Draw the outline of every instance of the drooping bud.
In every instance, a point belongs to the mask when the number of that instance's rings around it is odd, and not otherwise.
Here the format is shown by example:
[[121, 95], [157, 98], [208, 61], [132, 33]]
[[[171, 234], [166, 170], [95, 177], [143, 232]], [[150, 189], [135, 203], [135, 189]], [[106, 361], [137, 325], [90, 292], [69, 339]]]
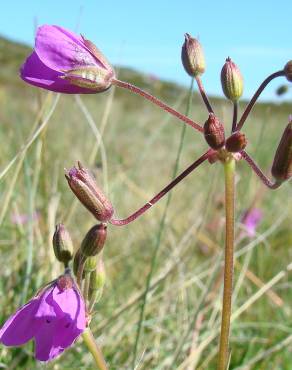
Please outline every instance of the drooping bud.
[[105, 243], [107, 235], [107, 226], [104, 224], [99, 224], [94, 226], [88, 231], [83, 240], [80, 249], [82, 254], [87, 257], [92, 256], [94, 256], [101, 252]]
[[284, 69], [285, 77], [286, 77], [288, 81], [292, 82], [292, 60], [291, 60], [285, 65]]
[[191, 77], [195, 77], [204, 73], [205, 69], [205, 60], [203, 50], [201, 45], [197, 39], [193, 38], [187, 33], [185, 35], [185, 41], [182, 47], [181, 57], [183, 65], [185, 70]]
[[284, 95], [289, 90], [289, 86], [287, 85], [282, 85], [278, 87], [276, 91], [276, 94], [279, 96]]
[[222, 68], [221, 73], [221, 82], [223, 91], [226, 97], [232, 101], [237, 101], [241, 96], [243, 92], [243, 78], [239, 69], [236, 64], [232, 62], [232, 60], [228, 57], [226, 60], [226, 62]]
[[217, 150], [223, 147], [225, 143], [225, 135], [224, 128], [222, 124], [218, 118], [212, 113], [210, 113], [207, 121], [205, 122], [204, 127], [204, 135], [207, 142], [211, 148]]
[[236, 131], [228, 138], [227, 139], [225, 145], [226, 149], [230, 152], [238, 152], [242, 150], [246, 147], [247, 143], [246, 136], [242, 133], [238, 131]]
[[72, 241], [69, 232], [68, 232], [63, 224], [57, 224], [56, 227], [53, 237], [53, 245], [54, 253], [58, 261], [62, 262], [66, 267], [71, 259], [72, 259], [73, 247]]
[[105, 222], [110, 220], [112, 216], [114, 211], [111, 202], [107, 198], [102, 191], [97, 185], [93, 178], [86, 169], [81, 166], [80, 162], [78, 162], [78, 167], [73, 167], [65, 176], [71, 189], [80, 201], [94, 216], [98, 221]]
[[292, 175], [292, 117], [290, 117], [290, 121], [284, 131], [277, 149], [274, 159], [271, 172], [274, 178], [279, 181], [282, 182], [289, 179]]
[[89, 292], [89, 296], [90, 304], [92, 307], [101, 297], [105, 283], [106, 278], [104, 266], [102, 259], [99, 259], [97, 269], [90, 274]]
[[[83, 264], [84, 265], [86, 258], [84, 255], [83, 256], [80, 249], [78, 249], [74, 256], [73, 263], [73, 271], [75, 276], [77, 276], [79, 268], [80, 268], [81, 264]], [[83, 273], [82, 278], [84, 278], [85, 277], [84, 270]]]

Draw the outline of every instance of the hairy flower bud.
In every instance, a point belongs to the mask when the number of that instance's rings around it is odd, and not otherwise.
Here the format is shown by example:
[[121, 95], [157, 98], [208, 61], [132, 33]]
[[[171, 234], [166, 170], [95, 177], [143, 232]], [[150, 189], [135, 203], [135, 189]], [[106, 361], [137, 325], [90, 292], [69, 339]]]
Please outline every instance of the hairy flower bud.
[[292, 117], [290, 117], [290, 120], [286, 128], [283, 133], [275, 155], [271, 171], [274, 178], [279, 181], [284, 181], [289, 179], [292, 175]]
[[99, 224], [94, 226], [88, 231], [83, 240], [80, 249], [82, 254], [87, 257], [92, 256], [94, 256], [100, 253], [105, 243], [107, 235], [107, 226], [104, 224]]
[[110, 220], [112, 216], [114, 211], [111, 202], [107, 198], [102, 191], [97, 185], [95, 181], [88, 171], [81, 166], [80, 162], [78, 162], [78, 168], [74, 167], [68, 172], [65, 176], [71, 189], [80, 201], [94, 216], [98, 221], [105, 222]]
[[247, 143], [247, 142], [246, 138], [244, 134], [238, 131], [236, 131], [228, 138], [227, 139], [225, 145], [226, 149], [230, 152], [238, 152], [242, 150], [246, 147]]
[[201, 45], [197, 39], [193, 38], [187, 33], [185, 35], [185, 41], [182, 47], [181, 57], [183, 65], [185, 70], [191, 77], [195, 77], [199, 75], [204, 73], [205, 69], [205, 60], [203, 50]]
[[100, 298], [101, 297], [106, 278], [103, 260], [99, 258], [98, 265], [95, 271], [91, 272], [90, 276], [89, 291], [89, 299], [92, 303], [96, 303]]
[[226, 60], [226, 62], [222, 68], [221, 73], [221, 82], [223, 91], [226, 97], [232, 101], [237, 101], [241, 96], [243, 92], [243, 78], [239, 69], [236, 64], [232, 62], [232, 60], [228, 57]]
[[285, 65], [284, 69], [285, 77], [286, 77], [288, 81], [292, 82], [292, 60], [291, 60]]
[[224, 145], [225, 141], [225, 137], [224, 128], [222, 124], [218, 118], [212, 113], [210, 113], [207, 121], [205, 122], [204, 127], [204, 135], [207, 142], [211, 148], [216, 150], [222, 148]]
[[63, 224], [57, 224], [56, 227], [53, 237], [53, 245], [54, 253], [58, 261], [62, 262], [66, 267], [71, 259], [72, 259], [73, 247], [72, 241], [69, 232], [68, 232]]

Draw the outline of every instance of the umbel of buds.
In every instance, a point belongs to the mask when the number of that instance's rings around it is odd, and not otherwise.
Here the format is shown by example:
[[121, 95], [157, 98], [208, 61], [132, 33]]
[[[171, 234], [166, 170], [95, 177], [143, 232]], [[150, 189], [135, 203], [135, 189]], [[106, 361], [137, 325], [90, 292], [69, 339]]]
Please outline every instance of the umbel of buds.
[[80, 248], [81, 254], [87, 257], [94, 256], [100, 253], [105, 243], [107, 235], [107, 227], [104, 223], [93, 226], [89, 231], [88, 231], [83, 240]]
[[290, 117], [290, 121], [284, 131], [277, 149], [274, 159], [271, 172], [275, 179], [281, 182], [289, 179], [292, 175], [292, 117]]
[[204, 135], [207, 142], [211, 148], [217, 150], [223, 147], [225, 142], [225, 135], [224, 128], [222, 124], [218, 118], [212, 113], [210, 113], [208, 118], [204, 125]]
[[222, 68], [221, 73], [221, 82], [223, 91], [226, 97], [232, 101], [237, 101], [241, 96], [243, 92], [243, 78], [239, 69], [236, 64], [232, 62], [232, 60], [228, 57], [226, 60], [226, 62]]
[[292, 82], [292, 60], [291, 60], [285, 65], [284, 69], [285, 77], [286, 77], [288, 81]]
[[230, 152], [234, 152], [234, 153], [238, 152], [242, 150], [246, 147], [247, 143], [247, 142], [246, 138], [244, 134], [238, 131], [235, 131], [226, 141], [226, 145], [225, 143], [226, 149]]
[[78, 162], [78, 167], [73, 167], [65, 176], [71, 189], [80, 201], [94, 216], [98, 220], [102, 222], [106, 222], [110, 220], [113, 214], [114, 210], [111, 203], [107, 198], [102, 191], [97, 185], [93, 178], [85, 168]]
[[68, 232], [63, 224], [57, 224], [56, 227], [53, 237], [53, 245], [54, 253], [58, 261], [63, 262], [66, 268], [71, 259], [72, 259], [73, 247], [72, 241], [69, 232]]
[[181, 57], [183, 65], [186, 71], [191, 77], [195, 77], [204, 73], [205, 69], [205, 60], [203, 50], [201, 45], [197, 39], [193, 38], [187, 33], [185, 35], [185, 41], [182, 47]]

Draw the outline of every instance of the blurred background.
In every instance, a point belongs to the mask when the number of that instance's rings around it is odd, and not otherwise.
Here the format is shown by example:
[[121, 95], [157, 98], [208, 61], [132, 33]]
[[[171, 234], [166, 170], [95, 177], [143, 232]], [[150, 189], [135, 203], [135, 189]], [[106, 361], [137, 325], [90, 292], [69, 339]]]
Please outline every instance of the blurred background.
[[[118, 217], [126, 217], [150, 199], [171, 181], [176, 162], [180, 173], [206, 149], [207, 145], [200, 134], [187, 127], [184, 133], [180, 122], [139, 97], [115, 88], [104, 93], [90, 96], [60, 96], [25, 84], [19, 77], [19, 68], [33, 47], [36, 27], [43, 24], [55, 24], [83, 34], [100, 48], [117, 70], [120, 79], [133, 83], [153, 94], [181, 112], [185, 112], [189, 95], [190, 78], [182, 67], [180, 55], [185, 33], [198, 37], [204, 48], [208, 68], [202, 78], [214, 109], [230, 131], [233, 107], [221, 95], [220, 70], [229, 55], [239, 67], [244, 76], [245, 88], [239, 110], [240, 114], [260, 83], [270, 74], [281, 69], [292, 57], [290, 22], [292, 7], [291, 1], [265, 2], [247, 1], [236, 4], [231, 1], [216, 2], [204, 5], [195, 1], [176, 2], [154, 1], [139, 3], [132, 1], [116, 2], [76, 1], [8, 2], [1, 4], [0, 41], [0, 199], [0, 247], [2, 263], [0, 275], [0, 324], [44, 284], [62, 273], [62, 266], [54, 259], [51, 242], [55, 224], [61, 222], [70, 230], [76, 250], [85, 234], [95, 220], [74, 198], [64, 178], [64, 168], [70, 168], [79, 160], [94, 174], [113, 202]], [[136, 344], [137, 354], [136, 369], [215, 369], [220, 318], [220, 305], [222, 293], [222, 249], [224, 245], [224, 186], [222, 165], [205, 163], [172, 191], [171, 200], [164, 199], [133, 224], [120, 228], [109, 226], [108, 241], [103, 254], [107, 277], [103, 296], [96, 306], [92, 327], [111, 369], [131, 369]], [[232, 353], [230, 369], [291, 369], [292, 355], [291, 276], [292, 250], [291, 220], [291, 183], [285, 183], [276, 191], [267, 191], [243, 161], [237, 165], [236, 254], [233, 318], [231, 340]], [[283, 77], [272, 82], [264, 92], [243, 129], [248, 138], [248, 151], [269, 177], [275, 150], [291, 113], [292, 91]], [[81, 340], [50, 365], [34, 362], [32, 342], [18, 349], [0, 347], [0, 369], [92, 369], [92, 360]], [[195, 89], [189, 115], [203, 125], [208, 113]], [[153, 270], [146, 302], [144, 320], [140, 316], [147, 276]], [[246, 217], [256, 211], [258, 221], [250, 227]], [[137, 342], [137, 329], [140, 324], [142, 332]]]

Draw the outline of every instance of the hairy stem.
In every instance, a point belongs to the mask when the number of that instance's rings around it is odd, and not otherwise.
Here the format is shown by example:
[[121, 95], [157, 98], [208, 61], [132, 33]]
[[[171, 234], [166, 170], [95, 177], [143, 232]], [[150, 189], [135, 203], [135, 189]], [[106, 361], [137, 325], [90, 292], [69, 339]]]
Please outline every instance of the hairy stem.
[[214, 113], [214, 112], [209, 101], [204, 89], [202, 82], [199, 76], [197, 76], [196, 79], [197, 85], [202, 98], [205, 105], [209, 113]]
[[225, 227], [226, 231], [224, 274], [224, 285], [222, 309], [222, 314], [220, 338], [219, 353], [217, 370], [226, 370], [229, 357], [229, 344], [230, 322], [232, 303], [233, 273], [234, 267], [233, 268], [234, 260], [234, 224], [235, 190], [234, 180], [235, 174], [235, 163], [234, 159], [225, 161], [224, 165], [225, 181], [225, 203], [226, 225]]
[[240, 120], [237, 125], [235, 130], [240, 131], [243, 126], [249, 114], [257, 100], [260, 95], [265, 88], [272, 80], [285, 74], [283, 70], [274, 73], [267, 77], [262, 83], [250, 101], [242, 115], [241, 119]]
[[82, 336], [84, 341], [84, 342], [91, 353], [94, 359], [95, 364], [97, 369], [102, 370], [108, 370], [105, 360], [101, 351], [98, 346], [92, 333], [89, 327], [83, 332]]
[[180, 182], [196, 168], [201, 164], [210, 156], [211, 150], [208, 150], [177, 177], [169, 184], [164, 188], [147, 203], [125, 219], [116, 219], [112, 218], [109, 222], [114, 225], [118, 226], [122, 226], [131, 223], [143, 214], [156, 203], [174, 187]]
[[195, 129], [200, 132], [203, 133], [203, 128], [197, 123], [192, 120], [186, 116], [180, 113], [149, 93], [131, 84], [117, 79], [113, 79], [112, 82], [115, 85], [119, 87], [127, 89], [141, 96], [174, 116]]
[[259, 178], [262, 182], [264, 185], [273, 190], [278, 188], [282, 183], [283, 182], [278, 181], [272, 182], [261, 170], [251, 157], [244, 151], [242, 151], [241, 154], [243, 158], [248, 164]]

